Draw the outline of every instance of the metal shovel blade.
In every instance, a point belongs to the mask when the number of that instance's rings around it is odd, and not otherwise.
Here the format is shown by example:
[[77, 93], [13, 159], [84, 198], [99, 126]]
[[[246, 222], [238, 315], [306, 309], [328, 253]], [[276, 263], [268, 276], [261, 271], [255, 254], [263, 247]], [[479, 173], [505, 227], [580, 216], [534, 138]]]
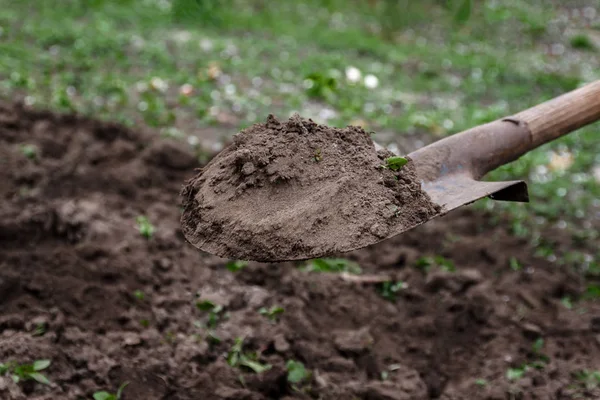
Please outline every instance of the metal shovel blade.
[[529, 200], [527, 185], [524, 181], [511, 181], [491, 182], [479, 181], [472, 178], [465, 174], [455, 174], [443, 177], [431, 182], [422, 183], [422, 187], [428, 194], [434, 202], [443, 206], [443, 211], [448, 212], [486, 197], [496, 200], [520, 202], [528, 202]]

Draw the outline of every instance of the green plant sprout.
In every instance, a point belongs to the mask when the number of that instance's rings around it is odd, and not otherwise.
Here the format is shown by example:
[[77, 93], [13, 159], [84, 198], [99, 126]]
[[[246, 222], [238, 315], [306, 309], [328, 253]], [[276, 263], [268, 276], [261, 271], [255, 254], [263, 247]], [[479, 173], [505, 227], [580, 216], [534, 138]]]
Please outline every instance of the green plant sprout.
[[212, 301], [206, 300], [196, 302], [196, 308], [202, 311], [209, 313], [208, 322], [208, 328], [214, 329], [221, 318], [220, 314], [223, 310], [223, 306], [215, 304]]
[[40, 372], [50, 366], [51, 361], [46, 359], [40, 359], [42, 360], [37, 360], [32, 364], [18, 364], [9, 362], [5, 364], [0, 363], [0, 375], [10, 374], [12, 379], [15, 383], [19, 383], [21, 381], [34, 380], [43, 384], [49, 385], [50, 381]]
[[310, 377], [310, 373], [305, 367], [303, 363], [296, 361], [292, 360], [288, 360], [286, 364], [286, 368], [288, 372], [287, 377], [288, 382], [292, 384], [297, 384], [309, 378]]
[[144, 292], [138, 289], [134, 291], [134, 297], [139, 300], [142, 301], [145, 299], [145, 296]]
[[488, 383], [489, 382], [485, 379], [481, 378], [475, 380], [475, 384], [481, 387], [486, 386]]
[[318, 258], [312, 260], [305, 266], [304, 270], [310, 272], [334, 273], [345, 272], [353, 274], [360, 274], [362, 271], [359, 265], [352, 261], [346, 259], [340, 258]]
[[147, 217], [143, 216], [139, 216], [135, 219], [138, 225], [138, 229], [141, 235], [146, 238], [150, 239], [155, 231], [155, 230], [154, 226], [150, 223]]
[[572, 309], [573, 308], [573, 304], [572, 299], [568, 296], [566, 296], [561, 299], [561, 301], [562, 305], [566, 308], [568, 309]]
[[130, 382], [124, 382], [118, 389], [115, 395], [106, 391], [99, 391], [94, 393], [93, 396], [94, 400], [120, 400], [122, 396], [123, 391], [125, 388], [129, 383]]
[[398, 156], [393, 156], [385, 159], [386, 165], [382, 167], [389, 169], [393, 171], [397, 171], [401, 169], [402, 167], [408, 163], [408, 161], [406, 158]]
[[587, 390], [592, 390], [600, 386], [600, 370], [591, 371], [587, 370], [582, 370], [575, 374], [576, 379], [583, 383]]
[[241, 270], [247, 266], [249, 262], [245, 261], [239, 260], [235, 260], [227, 263], [226, 266], [227, 269], [232, 272], [237, 272]]
[[395, 301], [397, 293], [404, 289], [408, 287], [408, 283], [401, 281], [394, 282], [392, 281], [383, 282], [379, 288], [379, 292], [382, 297], [390, 301]]
[[317, 149], [316, 149], [314, 153], [313, 160], [316, 162], [320, 162], [322, 160], [322, 156], [321, 149], [319, 148]]
[[263, 364], [258, 361], [258, 357], [256, 353], [243, 353], [243, 338], [236, 338], [235, 342], [227, 356], [227, 363], [232, 367], [245, 367], [253, 371], [258, 374], [262, 373], [272, 368], [271, 364]]
[[33, 159], [37, 158], [37, 148], [35, 145], [29, 144], [25, 144], [20, 146], [20, 149], [23, 155], [29, 159]]
[[456, 268], [454, 264], [451, 260], [447, 259], [442, 256], [438, 255], [433, 257], [427, 256], [421, 257], [415, 261], [415, 266], [420, 269], [427, 273], [433, 268], [438, 268], [443, 271], [450, 272], [455, 272]]
[[509, 259], [509, 263], [510, 267], [513, 271], [518, 271], [522, 270], [523, 266], [522, 265], [518, 260], [517, 258], [513, 256]]
[[269, 309], [263, 307], [258, 310], [258, 312], [262, 315], [266, 316], [269, 320], [273, 321], [277, 320], [279, 314], [283, 313], [284, 311], [283, 307], [277, 306], [273, 306]]
[[46, 333], [47, 327], [45, 323], [37, 323], [34, 330], [32, 333], [32, 336], [42, 336]]
[[511, 381], [521, 379], [529, 368], [527, 365], [524, 365], [519, 368], [509, 368], [506, 373], [506, 378]]

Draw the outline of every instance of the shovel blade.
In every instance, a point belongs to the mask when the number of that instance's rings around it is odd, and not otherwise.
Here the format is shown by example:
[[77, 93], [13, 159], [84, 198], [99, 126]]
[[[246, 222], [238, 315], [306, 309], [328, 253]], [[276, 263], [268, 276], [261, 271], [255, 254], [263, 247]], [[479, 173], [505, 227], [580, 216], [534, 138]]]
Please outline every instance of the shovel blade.
[[486, 197], [496, 200], [519, 202], [529, 202], [527, 184], [522, 180], [511, 181], [493, 182], [479, 181], [472, 178], [466, 174], [448, 174], [429, 182], [422, 182], [422, 187], [429, 195], [434, 202], [444, 207], [444, 212], [448, 212]]

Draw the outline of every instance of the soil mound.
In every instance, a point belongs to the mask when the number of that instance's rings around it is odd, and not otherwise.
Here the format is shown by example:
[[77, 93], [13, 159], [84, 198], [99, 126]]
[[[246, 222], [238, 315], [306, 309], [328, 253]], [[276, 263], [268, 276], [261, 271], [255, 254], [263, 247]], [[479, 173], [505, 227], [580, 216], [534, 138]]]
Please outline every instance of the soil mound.
[[392, 228], [404, 227], [409, 228], [429, 219], [441, 210], [420, 187], [411, 160], [399, 169], [387, 167], [386, 159], [395, 155], [385, 149], [377, 151], [369, 134], [359, 127], [350, 126], [340, 129], [321, 125], [296, 114], [283, 123], [270, 114], [265, 124], [255, 124], [236, 135], [232, 144], [212, 160], [183, 190], [185, 212], [182, 217], [184, 233], [190, 242], [217, 255], [240, 259], [264, 261], [309, 258], [355, 249], [387, 237]]
[[[400, 400], [599, 399], [600, 391], [592, 371], [600, 370], [600, 302], [580, 299], [586, 288], [579, 275], [567, 268], [537, 257], [524, 240], [513, 237], [507, 220], [492, 224], [493, 217], [464, 208], [391, 239], [345, 255], [363, 270], [356, 281], [339, 274], [306, 271], [304, 262], [273, 265], [251, 262], [235, 274], [225, 267], [229, 261], [198, 251], [183, 239], [180, 222], [180, 183], [192, 177], [196, 158], [187, 146], [153, 135], [94, 120], [0, 105], [0, 364], [28, 364], [40, 359], [51, 359], [51, 365], [42, 372], [52, 384], [46, 385], [30, 380], [14, 383], [9, 373], [0, 373], [0, 400], [91, 399], [95, 391], [115, 391], [127, 381], [122, 400], [220, 400], [321, 399]], [[236, 338], [243, 338], [241, 354], [266, 369], [259, 373], [246, 366], [226, 362], [236, 347]], [[300, 383], [288, 381], [288, 362], [302, 363], [307, 371]], [[149, 238], [142, 235], [135, 220], [143, 214], [156, 229]], [[563, 230], [554, 230], [552, 247], [574, 246]], [[515, 259], [521, 267], [514, 271]]]

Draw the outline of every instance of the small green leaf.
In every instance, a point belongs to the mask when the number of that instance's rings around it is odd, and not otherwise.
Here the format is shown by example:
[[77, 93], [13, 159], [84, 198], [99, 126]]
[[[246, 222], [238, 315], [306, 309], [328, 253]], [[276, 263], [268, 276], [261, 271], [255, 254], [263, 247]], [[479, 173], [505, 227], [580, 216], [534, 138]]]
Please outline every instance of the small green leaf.
[[572, 309], [573, 307], [572, 301], [570, 297], [568, 296], [566, 296], [561, 299], [561, 303], [564, 304], [562, 305], [568, 309]]
[[8, 371], [10, 367], [6, 364], [2, 363], [0, 363], [0, 375], [4, 374]]
[[141, 235], [148, 239], [150, 239], [155, 231], [155, 230], [154, 226], [150, 223], [147, 217], [143, 216], [139, 216], [135, 219], [138, 225], [138, 229]]
[[588, 286], [586, 290], [585, 297], [590, 299], [595, 298], [600, 298], [600, 286], [593, 284], [588, 285]]
[[467, 21], [468, 21], [471, 15], [472, 9], [472, 0], [462, 0], [461, 4], [458, 7], [454, 16], [454, 21], [459, 24], [463, 24]]
[[139, 300], [144, 300], [145, 296], [145, 294], [140, 290], [138, 289], [134, 291], [134, 297], [135, 297]]
[[291, 360], [286, 363], [286, 368], [288, 371], [287, 379], [290, 383], [294, 384], [298, 383], [307, 378], [308, 373], [303, 364], [303, 363]]
[[48, 385], [50, 384], [50, 381], [42, 374], [37, 372], [33, 372], [29, 374], [29, 377], [40, 383]]
[[251, 369], [256, 373], [259, 374], [264, 372], [272, 368], [272, 366], [268, 364], [262, 364], [258, 362], [251, 360], [245, 356], [243, 354], [240, 359], [240, 365], [245, 366]]
[[544, 339], [543, 338], [539, 338], [533, 343], [532, 348], [535, 353], [539, 353], [540, 351], [543, 347], [544, 343]]
[[236, 261], [232, 261], [227, 263], [226, 266], [227, 269], [232, 272], [237, 272], [241, 270], [247, 266], [249, 262], [245, 261], [237, 260]]
[[36, 371], [40, 371], [45, 369], [48, 368], [51, 363], [51, 360], [44, 359], [42, 360], [38, 360], [34, 362], [33, 366], [33, 370]]
[[208, 300], [203, 300], [205, 301], [200, 301], [196, 303], [196, 306], [199, 310], [204, 311], [212, 311], [216, 306], [212, 301]]
[[398, 156], [394, 156], [392, 157], [386, 158], [386, 167], [394, 171], [397, 171], [401, 169], [404, 165], [408, 163], [408, 161], [406, 158]]
[[522, 270], [522, 266], [518, 260], [517, 260], [514, 256], [510, 258], [509, 262], [511, 269], [515, 271], [519, 271]]
[[98, 391], [100, 392], [95, 392], [93, 395], [94, 400], [116, 400], [115, 396], [112, 394], [105, 391]]
[[488, 384], [487, 380], [481, 378], [476, 380], [475, 379], [475, 384], [479, 386], [486, 386]]
[[521, 379], [524, 375], [528, 367], [524, 366], [520, 368], [509, 368], [507, 371], [506, 376], [508, 380], [514, 380]]
[[27, 144], [26, 144], [21, 146], [21, 151], [24, 156], [30, 159], [35, 159], [37, 156], [37, 148], [35, 145]]

